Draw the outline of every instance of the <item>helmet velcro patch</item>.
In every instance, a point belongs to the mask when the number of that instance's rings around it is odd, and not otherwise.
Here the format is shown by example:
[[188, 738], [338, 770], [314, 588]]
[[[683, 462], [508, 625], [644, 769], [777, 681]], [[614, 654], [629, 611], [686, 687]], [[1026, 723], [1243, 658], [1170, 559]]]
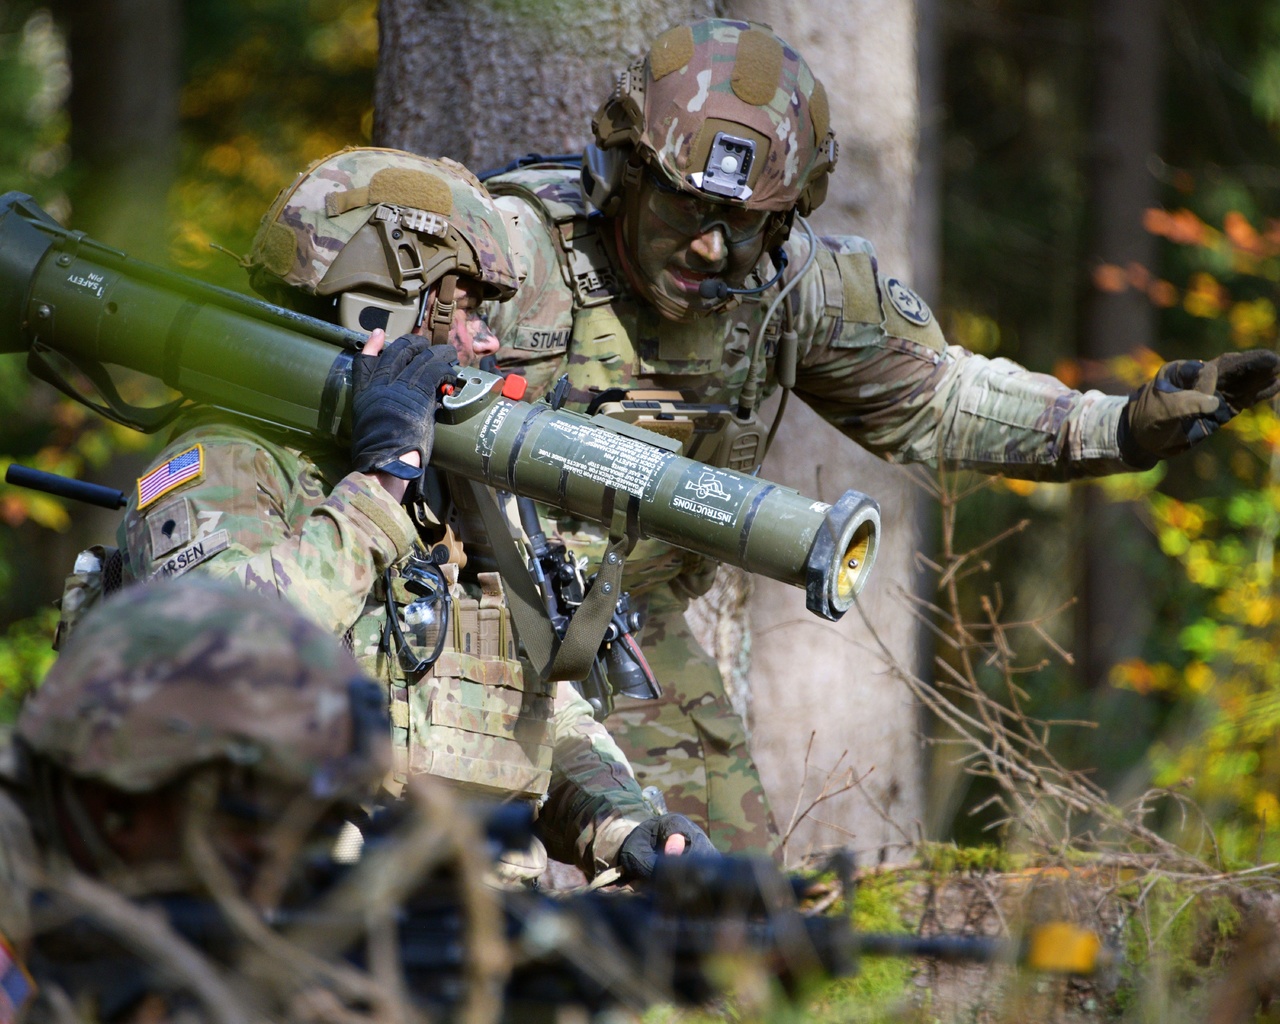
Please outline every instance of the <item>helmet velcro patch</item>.
[[352, 210], [369, 205], [368, 186], [330, 193], [325, 196], [325, 212], [328, 217], [335, 218]]
[[658, 38], [649, 55], [650, 70], [653, 80], [657, 81], [669, 74], [686, 66], [694, 55], [694, 41], [691, 26], [685, 25], [670, 29]]
[[268, 225], [260, 233], [255, 253], [257, 260], [265, 270], [274, 275], [283, 278], [293, 269], [296, 253], [296, 243], [294, 233], [282, 223], [275, 221]]
[[756, 29], [752, 29], [740, 34], [731, 84], [733, 91], [743, 102], [757, 106], [764, 106], [773, 100], [779, 87], [783, 64], [783, 49], [778, 39], [770, 33]]
[[815, 140], [820, 144], [826, 135], [830, 125], [829, 101], [824, 87], [821, 82], [815, 79], [812, 93], [809, 100], [809, 110], [814, 129]]
[[392, 167], [379, 170], [372, 177], [369, 184], [369, 203], [399, 205], [447, 216], [453, 213], [453, 199], [449, 186], [441, 177], [426, 171]]

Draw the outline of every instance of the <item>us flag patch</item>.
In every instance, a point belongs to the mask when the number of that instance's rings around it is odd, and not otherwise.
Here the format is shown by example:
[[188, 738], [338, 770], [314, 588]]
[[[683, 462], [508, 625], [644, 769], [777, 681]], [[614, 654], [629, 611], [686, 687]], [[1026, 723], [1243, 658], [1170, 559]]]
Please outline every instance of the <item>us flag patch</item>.
[[35, 991], [34, 982], [7, 942], [0, 935], [0, 1024], [11, 1024], [15, 1021], [27, 1002]]
[[203, 472], [203, 446], [198, 444], [177, 455], [138, 480], [138, 508], [142, 509], [184, 483], [200, 477]]

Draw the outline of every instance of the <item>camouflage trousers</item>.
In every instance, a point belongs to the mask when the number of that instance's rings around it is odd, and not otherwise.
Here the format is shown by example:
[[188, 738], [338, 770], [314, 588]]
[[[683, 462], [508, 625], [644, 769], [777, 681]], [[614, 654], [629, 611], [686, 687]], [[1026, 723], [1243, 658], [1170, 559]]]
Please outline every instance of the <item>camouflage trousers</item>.
[[642, 787], [655, 786], [663, 792], [669, 812], [682, 814], [702, 826], [718, 849], [727, 853], [775, 851], [780, 838], [755, 764], [747, 748], [745, 726], [729, 702], [717, 664], [694, 637], [683, 615], [687, 605], [665, 586], [646, 595], [649, 615], [640, 637], [641, 646], [664, 692], [656, 702], [620, 698], [606, 724], [632, 765]]

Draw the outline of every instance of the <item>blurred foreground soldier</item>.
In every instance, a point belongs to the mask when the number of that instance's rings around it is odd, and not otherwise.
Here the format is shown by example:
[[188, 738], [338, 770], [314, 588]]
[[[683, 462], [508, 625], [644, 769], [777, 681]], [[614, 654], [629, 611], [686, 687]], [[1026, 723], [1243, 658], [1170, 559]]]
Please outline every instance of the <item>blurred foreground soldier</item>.
[[[481, 299], [506, 300], [517, 286], [503, 223], [484, 188], [461, 165], [381, 149], [352, 149], [324, 158], [302, 173], [265, 214], [248, 262], [255, 288], [275, 302], [372, 334], [352, 367], [352, 437], [349, 451], [267, 431], [262, 425], [203, 408], [181, 420], [175, 439], [139, 481], [121, 529], [125, 576], [137, 580], [180, 577], [191, 572], [232, 579], [259, 593], [286, 599], [343, 640], [366, 671], [386, 687], [394, 741], [394, 791], [411, 772], [435, 775], [483, 797], [540, 801], [540, 835], [555, 858], [579, 865], [589, 876], [618, 865], [620, 850], [659, 842], [639, 827], [654, 817], [619, 750], [570, 686], [543, 682], [520, 663], [501, 578], [495, 572], [475, 572], [449, 523], [451, 500], [433, 473], [426, 475], [437, 399], [455, 371], [498, 347], [477, 309]], [[676, 829], [695, 849], [709, 842], [696, 826], [680, 820]], [[540, 850], [529, 863], [508, 865], [521, 877], [541, 873]]]
[[[824, 418], [872, 452], [896, 461], [945, 462], [1020, 478], [1061, 480], [1142, 469], [1192, 446], [1242, 409], [1275, 393], [1280, 356], [1264, 351], [1230, 353], [1211, 361], [1170, 363], [1128, 399], [1073, 391], [1054, 378], [949, 346], [928, 306], [904, 282], [879, 268], [872, 243], [858, 237], [814, 237], [803, 218], [822, 203], [837, 154], [825, 90], [800, 55], [766, 26], [739, 21], [707, 20], [669, 30], [625, 71], [596, 115], [581, 169], [537, 165], [488, 178], [487, 185], [513, 223], [512, 242], [522, 286], [514, 300], [489, 310], [489, 323], [503, 341], [499, 364], [526, 377], [534, 398], [568, 374], [567, 407], [615, 414], [685, 442], [683, 454], [750, 473], [763, 461], [768, 438], [755, 416], [761, 399], [779, 387], [795, 391]], [[777, 835], [739, 717], [731, 710], [715, 661], [695, 642], [683, 615], [689, 599], [710, 587], [715, 566], [650, 539], [630, 554], [624, 586], [648, 608], [642, 648], [666, 692], [661, 702], [620, 702], [610, 726], [643, 782], [663, 788], [669, 807], [707, 826], [718, 847], [732, 851], [766, 847]], [[604, 539], [589, 525], [564, 518], [553, 524], [573, 550], [600, 550]]]
[[[26, 864], [29, 888], [38, 872], [53, 905], [42, 909], [52, 932], [38, 931], [29, 947], [31, 969], [42, 992], [28, 1019], [117, 1021], [208, 1020], [288, 1019], [287, 1006], [318, 981], [301, 951], [287, 951], [277, 940], [256, 946], [258, 916], [298, 901], [304, 863], [329, 853], [340, 823], [360, 814], [391, 762], [383, 694], [335, 639], [288, 605], [265, 599], [233, 584], [194, 577], [131, 588], [87, 616], [42, 685], [21, 710], [14, 739], [16, 790], [39, 840], [39, 864]], [[183, 894], [222, 905], [231, 920], [246, 922], [244, 963], [216, 965], [126, 898], [142, 899]], [[94, 924], [86, 933], [57, 929], [74, 916]], [[128, 964], [127, 970], [94, 968], [94, 964]]]

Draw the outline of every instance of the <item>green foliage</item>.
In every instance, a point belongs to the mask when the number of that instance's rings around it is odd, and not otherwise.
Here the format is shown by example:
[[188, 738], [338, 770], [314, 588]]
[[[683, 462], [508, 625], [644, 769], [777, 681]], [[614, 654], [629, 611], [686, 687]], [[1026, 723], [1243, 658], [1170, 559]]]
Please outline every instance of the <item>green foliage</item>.
[[[1194, 498], [1153, 491], [1140, 498], [1161, 550], [1181, 572], [1181, 624], [1156, 656], [1129, 660], [1113, 670], [1113, 684], [1143, 694], [1155, 694], [1177, 707], [1177, 727], [1150, 746], [1149, 761], [1157, 785], [1181, 789], [1197, 801], [1213, 825], [1220, 857], [1229, 867], [1280, 859], [1280, 624], [1276, 539], [1280, 532], [1280, 417], [1267, 405], [1242, 413], [1210, 444], [1192, 455], [1199, 491]], [[1275, 344], [1276, 310], [1269, 297], [1255, 297], [1260, 284], [1280, 279], [1280, 222], [1258, 231], [1240, 211], [1228, 211], [1219, 229], [1184, 209], [1172, 215], [1153, 210], [1147, 226], [1185, 248], [1184, 263], [1195, 268], [1181, 302], [1183, 313], [1220, 327], [1237, 348]], [[1188, 823], [1181, 838], [1196, 845], [1200, 822]]]
[[1131, 901], [1131, 912], [1124, 933], [1124, 953], [1120, 982], [1115, 999], [1120, 1009], [1142, 1011], [1170, 995], [1155, 991], [1156, 985], [1181, 993], [1192, 993], [1193, 1000], [1204, 997], [1195, 991], [1212, 982], [1231, 954], [1231, 941], [1240, 931], [1241, 915], [1238, 905], [1227, 895], [1194, 887], [1193, 883], [1158, 877], [1128, 884], [1116, 894], [1121, 901]]
[[221, 1], [187, 6], [186, 60], [188, 77], [182, 95], [183, 153], [181, 176], [171, 195], [172, 237], [171, 258], [183, 268], [210, 282], [246, 291], [245, 275], [234, 260], [210, 247], [215, 244], [237, 253], [246, 253], [259, 221], [277, 192], [311, 162], [346, 145], [368, 144], [372, 127], [373, 74], [378, 51], [375, 0], [315, 0], [303, 5], [291, 0], [256, 0], [247, 17], [243, 4]]
[[56, 609], [49, 608], [33, 617], [10, 626], [0, 641], [0, 697], [0, 724], [11, 723], [16, 717], [22, 697], [38, 685], [52, 664], [55, 656], [50, 643], [58, 618]]
[[990, 844], [983, 844], [971, 846], [961, 846], [954, 843], [924, 843], [917, 846], [916, 855], [923, 869], [933, 874], [946, 875], [969, 872], [1008, 871], [1017, 869], [1021, 859], [1002, 847]]
[[[760, 992], [749, 976], [742, 977], [740, 988], [750, 994], [754, 988], [754, 998], [719, 1007], [712, 1011], [684, 1011], [666, 1007], [655, 1008], [644, 1016], [645, 1024], [711, 1024], [715, 1022], [764, 1019], [777, 1024], [885, 1024], [903, 1019], [898, 1015], [908, 994], [915, 966], [908, 958], [862, 958], [856, 976], [824, 983], [794, 1007]], [[894, 872], [870, 876], [859, 882], [852, 910], [853, 927], [858, 931], [903, 934], [910, 932], [902, 916], [917, 882], [915, 872]], [[842, 900], [826, 913], [834, 915], [850, 914], [850, 907]]]
[[[376, 0], [251, 0], [184, 4], [184, 85], [181, 101], [180, 167], [168, 201], [172, 258], [183, 270], [212, 283], [247, 291], [246, 277], [235, 261], [210, 248], [216, 242], [240, 253], [247, 250], [258, 221], [279, 189], [311, 161], [342, 146], [369, 142], [377, 45]], [[87, 167], [69, 160], [66, 98], [71, 69], [61, 28], [47, 9], [25, 0], [0, 0], [0, 191], [29, 191], [54, 217], [67, 217], [66, 182]], [[115, 427], [31, 380], [21, 356], [0, 357], [0, 470], [13, 461], [73, 476], [107, 468], [120, 454], [143, 453], [162, 441]], [[54, 596], [67, 568], [49, 555], [66, 558], [65, 549], [43, 543], [43, 531], [64, 532], [76, 528], [76, 512], [63, 501], [13, 487], [0, 490], [0, 520], [12, 529], [0, 532], [0, 623], [23, 617]], [[11, 706], [17, 692], [38, 675], [36, 661], [13, 652], [24, 668], [0, 675], [0, 700]], [[9, 648], [18, 653], [50, 617], [43, 613], [22, 626]], [[121, 386], [127, 400], [149, 403], [148, 384], [125, 380]]]
[[0, 191], [18, 190], [28, 192], [49, 209], [65, 208], [66, 199], [61, 190], [66, 170], [68, 121], [61, 108], [68, 86], [68, 70], [56, 27], [48, 11], [31, 3], [0, 3]]
[[[1111, 685], [1085, 691], [1069, 669], [1053, 668], [1036, 675], [1026, 707], [1031, 715], [1099, 720], [1099, 730], [1060, 734], [1056, 753], [1107, 786], [1132, 778], [1135, 768], [1203, 803], [1225, 862], [1239, 864], [1280, 859], [1280, 735], [1274, 545], [1280, 519], [1274, 417], [1265, 412], [1239, 418], [1230, 430], [1150, 474], [1098, 483], [1112, 500], [1130, 503], [1151, 527], [1157, 543], [1136, 556], [1150, 599], [1151, 628], [1142, 656], [1117, 667]], [[1084, 146], [1094, 48], [1087, 6], [1034, 0], [962, 0], [948, 9], [944, 175], [944, 322], [952, 339], [988, 354], [1009, 356], [1075, 384], [1097, 369], [1073, 363], [1076, 306], [1089, 255], [1081, 251], [1088, 152]], [[1162, 360], [1276, 344], [1280, 245], [1280, 176], [1280, 16], [1274, 4], [1191, 2], [1166, 9], [1162, 138], [1152, 170], [1162, 180], [1161, 207], [1147, 212], [1144, 227], [1162, 240], [1158, 265], [1100, 267], [1092, 283], [1108, 291], [1140, 290], [1160, 311], [1159, 350], [1104, 368], [1126, 388], [1148, 378]], [[962, 509], [956, 547], [962, 551], [1027, 515], [1032, 526], [990, 555], [1009, 618], [1028, 619], [1066, 601], [1074, 591], [1077, 499], [1057, 497], [1055, 488], [1014, 486], [982, 492]], [[1077, 651], [1070, 615], [1049, 626], [1057, 643]], [[984, 823], [960, 816], [955, 835], [977, 841]], [[1183, 836], [1198, 847], [1204, 832], [1192, 821]], [[978, 782], [969, 796], [974, 805], [990, 794]]]
[[[868, 957], [860, 960], [858, 976], [836, 980], [825, 987], [821, 994], [809, 1008], [805, 1019], [820, 1024], [827, 1022], [852, 1022], [867, 1024], [898, 1019], [897, 1014], [908, 992], [913, 970], [912, 962], [902, 958]], [[870, 876], [859, 881], [852, 911], [854, 928], [859, 931], [904, 934], [910, 931], [902, 915], [915, 880], [910, 874], [889, 873]]]

